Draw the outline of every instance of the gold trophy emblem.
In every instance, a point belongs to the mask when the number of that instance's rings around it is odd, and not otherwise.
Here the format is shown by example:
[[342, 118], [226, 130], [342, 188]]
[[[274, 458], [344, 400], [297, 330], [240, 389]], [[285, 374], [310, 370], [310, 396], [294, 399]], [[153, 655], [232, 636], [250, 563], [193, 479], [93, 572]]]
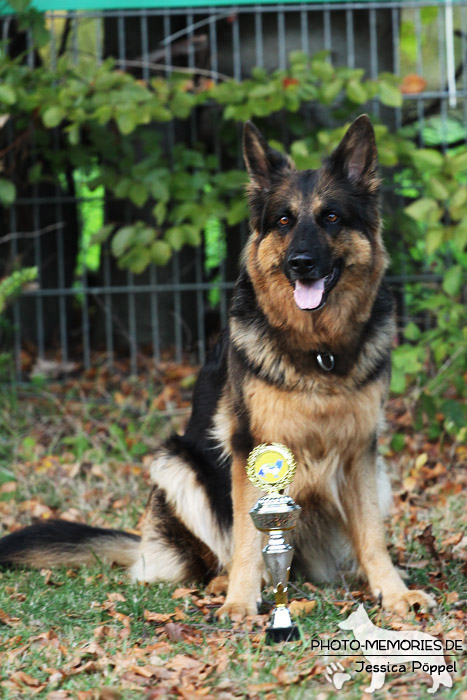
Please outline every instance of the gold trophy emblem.
[[281, 443], [260, 444], [252, 450], [247, 461], [247, 475], [254, 485], [267, 492], [265, 496], [261, 497], [250, 511], [254, 524], [259, 530], [269, 533], [269, 541], [262, 551], [264, 561], [274, 587], [275, 604], [266, 634], [267, 642], [291, 641], [299, 638], [298, 627], [293, 624], [287, 604], [288, 581], [293, 553], [293, 547], [285, 541], [284, 532], [293, 529], [297, 522], [301, 509], [290, 497], [279, 493], [293, 480], [296, 469], [296, 463], [293, 453]]

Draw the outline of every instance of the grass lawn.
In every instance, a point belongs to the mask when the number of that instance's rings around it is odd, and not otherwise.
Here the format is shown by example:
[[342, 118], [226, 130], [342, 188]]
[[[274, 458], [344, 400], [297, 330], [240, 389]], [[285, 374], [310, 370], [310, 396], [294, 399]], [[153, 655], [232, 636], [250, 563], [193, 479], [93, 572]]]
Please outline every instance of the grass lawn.
[[[349, 699], [366, 697], [371, 675], [357, 672], [357, 656], [325, 657], [311, 650], [311, 639], [353, 639], [336, 626], [363, 602], [374, 623], [392, 630], [415, 628], [446, 640], [463, 640], [466, 607], [465, 486], [461, 464], [466, 461], [467, 449], [446, 436], [434, 441], [413, 433], [410, 406], [404, 399], [390, 401], [388, 435], [379, 444], [393, 475], [395, 499], [387, 534], [393, 559], [407, 575], [409, 584], [422, 587], [436, 597], [439, 606], [433, 614], [413, 612], [403, 620], [381, 611], [369, 595], [365, 583], [343, 576], [336, 584], [316, 587], [305, 581], [294, 582], [290, 597], [304, 603], [297, 617], [301, 641], [269, 647], [263, 642], [271, 591], [264, 590], [264, 613], [245, 622], [219, 623], [212, 616], [223, 596], [208, 596], [199, 582], [185, 582], [179, 586], [131, 584], [123, 569], [109, 567], [100, 562], [88, 568], [0, 571], [0, 697], [94, 700], [172, 698], [229, 700], [233, 698]], [[148, 465], [157, 446], [171, 428], [181, 429], [188, 415], [194, 368], [167, 365], [155, 376], [130, 380], [102, 371], [59, 385], [40, 385], [3, 394], [0, 400], [0, 520], [3, 534], [36, 519], [58, 517], [137, 531], [149, 490]], [[425, 673], [387, 673], [385, 686], [374, 694], [378, 698], [425, 698], [432, 679]], [[465, 663], [459, 654], [452, 688], [441, 687], [434, 697], [467, 699]], [[329, 663], [339, 661], [351, 677], [339, 691], [324, 676]], [[391, 441], [391, 431], [400, 437]]]

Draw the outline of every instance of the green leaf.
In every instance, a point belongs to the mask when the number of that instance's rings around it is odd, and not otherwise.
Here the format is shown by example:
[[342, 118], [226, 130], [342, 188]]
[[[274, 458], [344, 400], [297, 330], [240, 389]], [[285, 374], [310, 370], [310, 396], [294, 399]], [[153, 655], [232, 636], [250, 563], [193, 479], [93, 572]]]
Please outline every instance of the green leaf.
[[37, 12], [34, 9], [34, 13], [31, 17], [31, 27], [33, 39], [34, 44], [39, 48], [45, 47], [50, 40], [50, 34], [45, 24], [44, 18], [44, 14]]
[[297, 168], [302, 170], [311, 169], [319, 169], [322, 163], [321, 159], [318, 153], [314, 153], [306, 156], [294, 156], [294, 161]]
[[126, 226], [119, 229], [113, 237], [111, 243], [111, 248], [114, 255], [118, 258], [127, 250], [134, 241], [136, 237], [137, 231], [136, 227], [133, 225], [131, 226]]
[[232, 170], [228, 172], [220, 174], [216, 177], [216, 183], [221, 189], [226, 190], [238, 190], [244, 187], [248, 179], [247, 175], [244, 171], [236, 170]]
[[435, 200], [428, 198], [420, 198], [408, 206], [404, 210], [409, 216], [417, 221], [427, 223], [429, 222], [434, 223], [439, 219], [442, 214], [442, 211]]
[[167, 109], [161, 105], [152, 105], [151, 110], [152, 117], [156, 121], [163, 122], [170, 121], [172, 118], [171, 112]]
[[235, 225], [245, 220], [248, 216], [248, 209], [245, 198], [241, 198], [237, 199], [232, 202], [227, 214], [227, 224], [231, 226]]
[[463, 251], [467, 244], [467, 224], [461, 222], [459, 225], [454, 227], [452, 234], [452, 240], [455, 247], [459, 252]]
[[444, 231], [442, 227], [436, 227], [428, 230], [426, 234], [425, 243], [426, 252], [429, 256], [436, 251], [442, 244], [444, 240]]
[[386, 105], [392, 107], [401, 107], [403, 100], [402, 94], [399, 89], [399, 88], [383, 80], [379, 82], [378, 91], [381, 102]]
[[444, 160], [442, 155], [438, 151], [431, 149], [417, 149], [412, 154], [412, 161], [417, 169], [419, 169], [422, 173], [433, 170], [439, 170], [443, 165]]
[[296, 140], [291, 145], [291, 154], [293, 158], [300, 156], [308, 156], [309, 154], [308, 148], [304, 140]]
[[102, 125], [108, 122], [112, 118], [113, 114], [112, 108], [108, 104], [100, 106], [94, 113], [94, 117], [98, 122], [98, 123]]
[[290, 52], [289, 57], [290, 63], [293, 68], [307, 68], [308, 64], [309, 58], [308, 54], [302, 51], [297, 50]]
[[420, 356], [423, 349], [418, 346], [413, 346], [408, 344], [404, 344], [395, 349], [392, 356], [393, 364], [394, 368], [402, 371], [406, 374], [416, 374], [422, 369], [422, 365], [420, 361]]
[[149, 189], [154, 199], [158, 200], [162, 202], [167, 202], [170, 196], [169, 189], [167, 183], [163, 180], [169, 175], [168, 171], [163, 171], [161, 172], [154, 172], [154, 174], [149, 185]]
[[131, 200], [136, 206], [141, 207], [145, 204], [148, 198], [148, 192], [146, 186], [141, 183], [136, 182], [131, 185], [129, 189], [128, 195]]
[[184, 234], [185, 242], [189, 245], [197, 247], [201, 244], [201, 232], [199, 228], [193, 225], [185, 224], [183, 228], [184, 228]]
[[137, 233], [135, 239], [135, 243], [139, 246], [145, 246], [149, 245], [155, 240], [156, 232], [154, 228], [148, 226], [138, 227]]
[[466, 151], [448, 159], [448, 165], [449, 171], [453, 174], [459, 174], [467, 172], [467, 149]]
[[349, 99], [353, 102], [359, 104], [363, 104], [368, 98], [367, 93], [361, 82], [359, 82], [356, 80], [350, 80], [346, 87], [346, 94]]
[[446, 200], [449, 196], [449, 192], [444, 182], [438, 178], [431, 176], [428, 182], [427, 187], [428, 193], [436, 199], [440, 201]]
[[65, 117], [65, 113], [64, 109], [56, 105], [48, 108], [45, 111], [42, 115], [42, 120], [44, 124], [47, 128], [54, 128], [59, 125], [64, 118]]
[[159, 201], [153, 208], [152, 212], [155, 218], [158, 225], [161, 226], [165, 219], [167, 211], [167, 207], [165, 201]]
[[119, 130], [123, 135], [127, 135], [134, 131], [137, 125], [137, 116], [136, 112], [132, 111], [123, 111], [117, 112], [115, 119]]
[[442, 285], [444, 291], [451, 296], [454, 296], [458, 294], [460, 290], [463, 281], [464, 271], [461, 265], [455, 265], [448, 270], [445, 275], [443, 280]]
[[195, 103], [195, 98], [192, 94], [184, 92], [177, 92], [174, 96], [172, 100], [170, 105], [173, 115], [177, 118], [182, 119], [186, 119], [189, 115], [191, 110]]
[[118, 181], [114, 187], [114, 193], [117, 198], [125, 198], [128, 196], [132, 183], [131, 178], [125, 177]]
[[397, 452], [402, 451], [405, 447], [405, 435], [401, 433], [394, 433], [391, 439], [391, 449]]
[[80, 130], [78, 124], [72, 124], [68, 129], [68, 139], [71, 145], [74, 146], [78, 145], [79, 141], [80, 134]]
[[151, 254], [149, 248], [138, 247], [134, 247], [119, 259], [119, 267], [123, 268], [127, 268], [132, 272], [136, 274], [142, 273], [151, 262]]
[[[295, 92], [290, 92], [292, 91], [288, 90], [283, 94], [284, 97], [285, 107], [288, 111], [295, 112], [299, 110], [301, 103], [299, 95]], [[265, 115], [269, 114], [271, 110], [269, 110]]]
[[171, 247], [166, 241], [160, 240], [155, 240], [150, 249], [151, 253], [151, 260], [157, 265], [164, 265], [170, 260], [172, 253]]
[[331, 105], [339, 94], [343, 86], [343, 79], [337, 78], [323, 86], [320, 92], [320, 98], [322, 102], [326, 105]]
[[0, 101], [8, 105], [13, 105], [16, 101], [16, 94], [14, 89], [10, 85], [4, 84], [0, 86]]
[[378, 153], [379, 161], [382, 166], [389, 167], [393, 167], [398, 164], [398, 156], [393, 146], [386, 143], [378, 146]]
[[298, 93], [302, 101], [308, 101], [316, 99], [318, 96], [318, 91], [315, 85], [308, 83], [301, 83], [298, 88]]
[[267, 72], [264, 68], [260, 67], [253, 67], [251, 71], [252, 78], [256, 80], [265, 80], [267, 77]]
[[449, 212], [451, 217], [454, 221], [458, 221], [463, 218], [467, 215], [467, 186], [462, 186], [457, 189], [453, 195], [450, 201], [449, 206]]
[[41, 178], [42, 174], [42, 162], [38, 162], [29, 169], [28, 174], [28, 179], [31, 184], [38, 182]]
[[185, 238], [183, 226], [175, 226], [167, 229], [164, 235], [165, 239], [172, 249], [179, 251], [183, 246], [185, 242]]
[[463, 428], [466, 423], [467, 413], [465, 405], [458, 401], [452, 399], [448, 399], [443, 402], [441, 406], [441, 410], [444, 414], [446, 418], [450, 419], [456, 426], [458, 428]]
[[417, 340], [419, 339], [421, 332], [419, 328], [415, 323], [411, 322], [409, 322], [405, 328], [404, 331], [404, 336], [409, 340], [413, 340], [411, 341]]
[[461, 207], [467, 203], [467, 187], [465, 185], [458, 188], [453, 195], [450, 202], [450, 205], [456, 207]]
[[312, 60], [311, 67], [311, 72], [320, 79], [324, 81], [329, 81], [334, 76], [335, 72], [334, 68], [330, 62], [322, 60]]
[[97, 244], [101, 244], [105, 242], [116, 225], [112, 224], [107, 224], [102, 226], [98, 231], [94, 233], [91, 239], [90, 244], [91, 245]]
[[401, 34], [400, 45], [401, 51], [413, 64], [416, 60], [417, 54], [417, 39], [415, 34], [413, 22], [401, 22]]
[[390, 389], [393, 393], [400, 394], [404, 392], [406, 388], [406, 379], [405, 374], [402, 369], [397, 368], [393, 368], [391, 375]]
[[249, 93], [249, 97], [253, 99], [260, 98], [269, 97], [276, 89], [273, 83], [269, 82], [268, 83], [260, 85], [255, 86]]
[[16, 189], [15, 185], [11, 182], [3, 178], [0, 178], [0, 202], [5, 206], [9, 206], [15, 201], [16, 197]]

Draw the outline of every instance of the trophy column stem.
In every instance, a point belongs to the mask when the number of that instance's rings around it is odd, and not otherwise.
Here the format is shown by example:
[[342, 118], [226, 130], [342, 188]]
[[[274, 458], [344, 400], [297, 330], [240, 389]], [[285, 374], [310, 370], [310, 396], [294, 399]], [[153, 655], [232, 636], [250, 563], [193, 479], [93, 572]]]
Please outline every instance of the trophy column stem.
[[269, 534], [269, 541], [263, 550], [263, 557], [266, 568], [270, 575], [274, 591], [275, 606], [272, 612], [270, 623], [266, 632], [267, 642], [291, 641], [299, 638], [298, 627], [294, 625], [287, 605], [288, 601], [288, 582], [293, 554], [293, 547], [285, 541], [283, 530], [271, 530]]
[[284, 533], [291, 530], [295, 527], [301, 509], [289, 496], [279, 493], [292, 481], [296, 467], [295, 458], [288, 448], [278, 443], [259, 445], [249, 454], [247, 465], [247, 473], [250, 480], [254, 485], [267, 491], [267, 495], [261, 497], [249, 512], [256, 527], [269, 535], [269, 540], [262, 553], [265, 565], [274, 587], [275, 604], [266, 633], [266, 641], [271, 642], [278, 642], [299, 639], [298, 627], [293, 624], [287, 604], [287, 592], [290, 569], [294, 548], [285, 540]]

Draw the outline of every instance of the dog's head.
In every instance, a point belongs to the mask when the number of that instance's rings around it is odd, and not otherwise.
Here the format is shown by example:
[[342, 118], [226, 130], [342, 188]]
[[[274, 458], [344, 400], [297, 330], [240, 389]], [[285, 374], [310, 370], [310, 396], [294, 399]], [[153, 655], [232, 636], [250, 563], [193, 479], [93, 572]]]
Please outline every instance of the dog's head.
[[250, 178], [248, 189], [251, 211], [252, 240], [247, 253], [247, 265], [257, 294], [275, 296], [275, 304], [281, 305], [290, 318], [290, 313], [309, 315], [327, 306], [340, 304], [344, 296], [353, 298], [357, 307], [360, 301], [362, 287], [367, 291], [378, 282], [386, 266], [386, 257], [380, 234], [381, 222], [379, 208], [379, 181], [377, 169], [377, 155], [373, 128], [368, 117], [364, 114], [352, 123], [339, 145], [319, 170], [297, 171], [289, 158], [270, 147], [255, 126], [249, 122], [244, 127], [244, 155]]

